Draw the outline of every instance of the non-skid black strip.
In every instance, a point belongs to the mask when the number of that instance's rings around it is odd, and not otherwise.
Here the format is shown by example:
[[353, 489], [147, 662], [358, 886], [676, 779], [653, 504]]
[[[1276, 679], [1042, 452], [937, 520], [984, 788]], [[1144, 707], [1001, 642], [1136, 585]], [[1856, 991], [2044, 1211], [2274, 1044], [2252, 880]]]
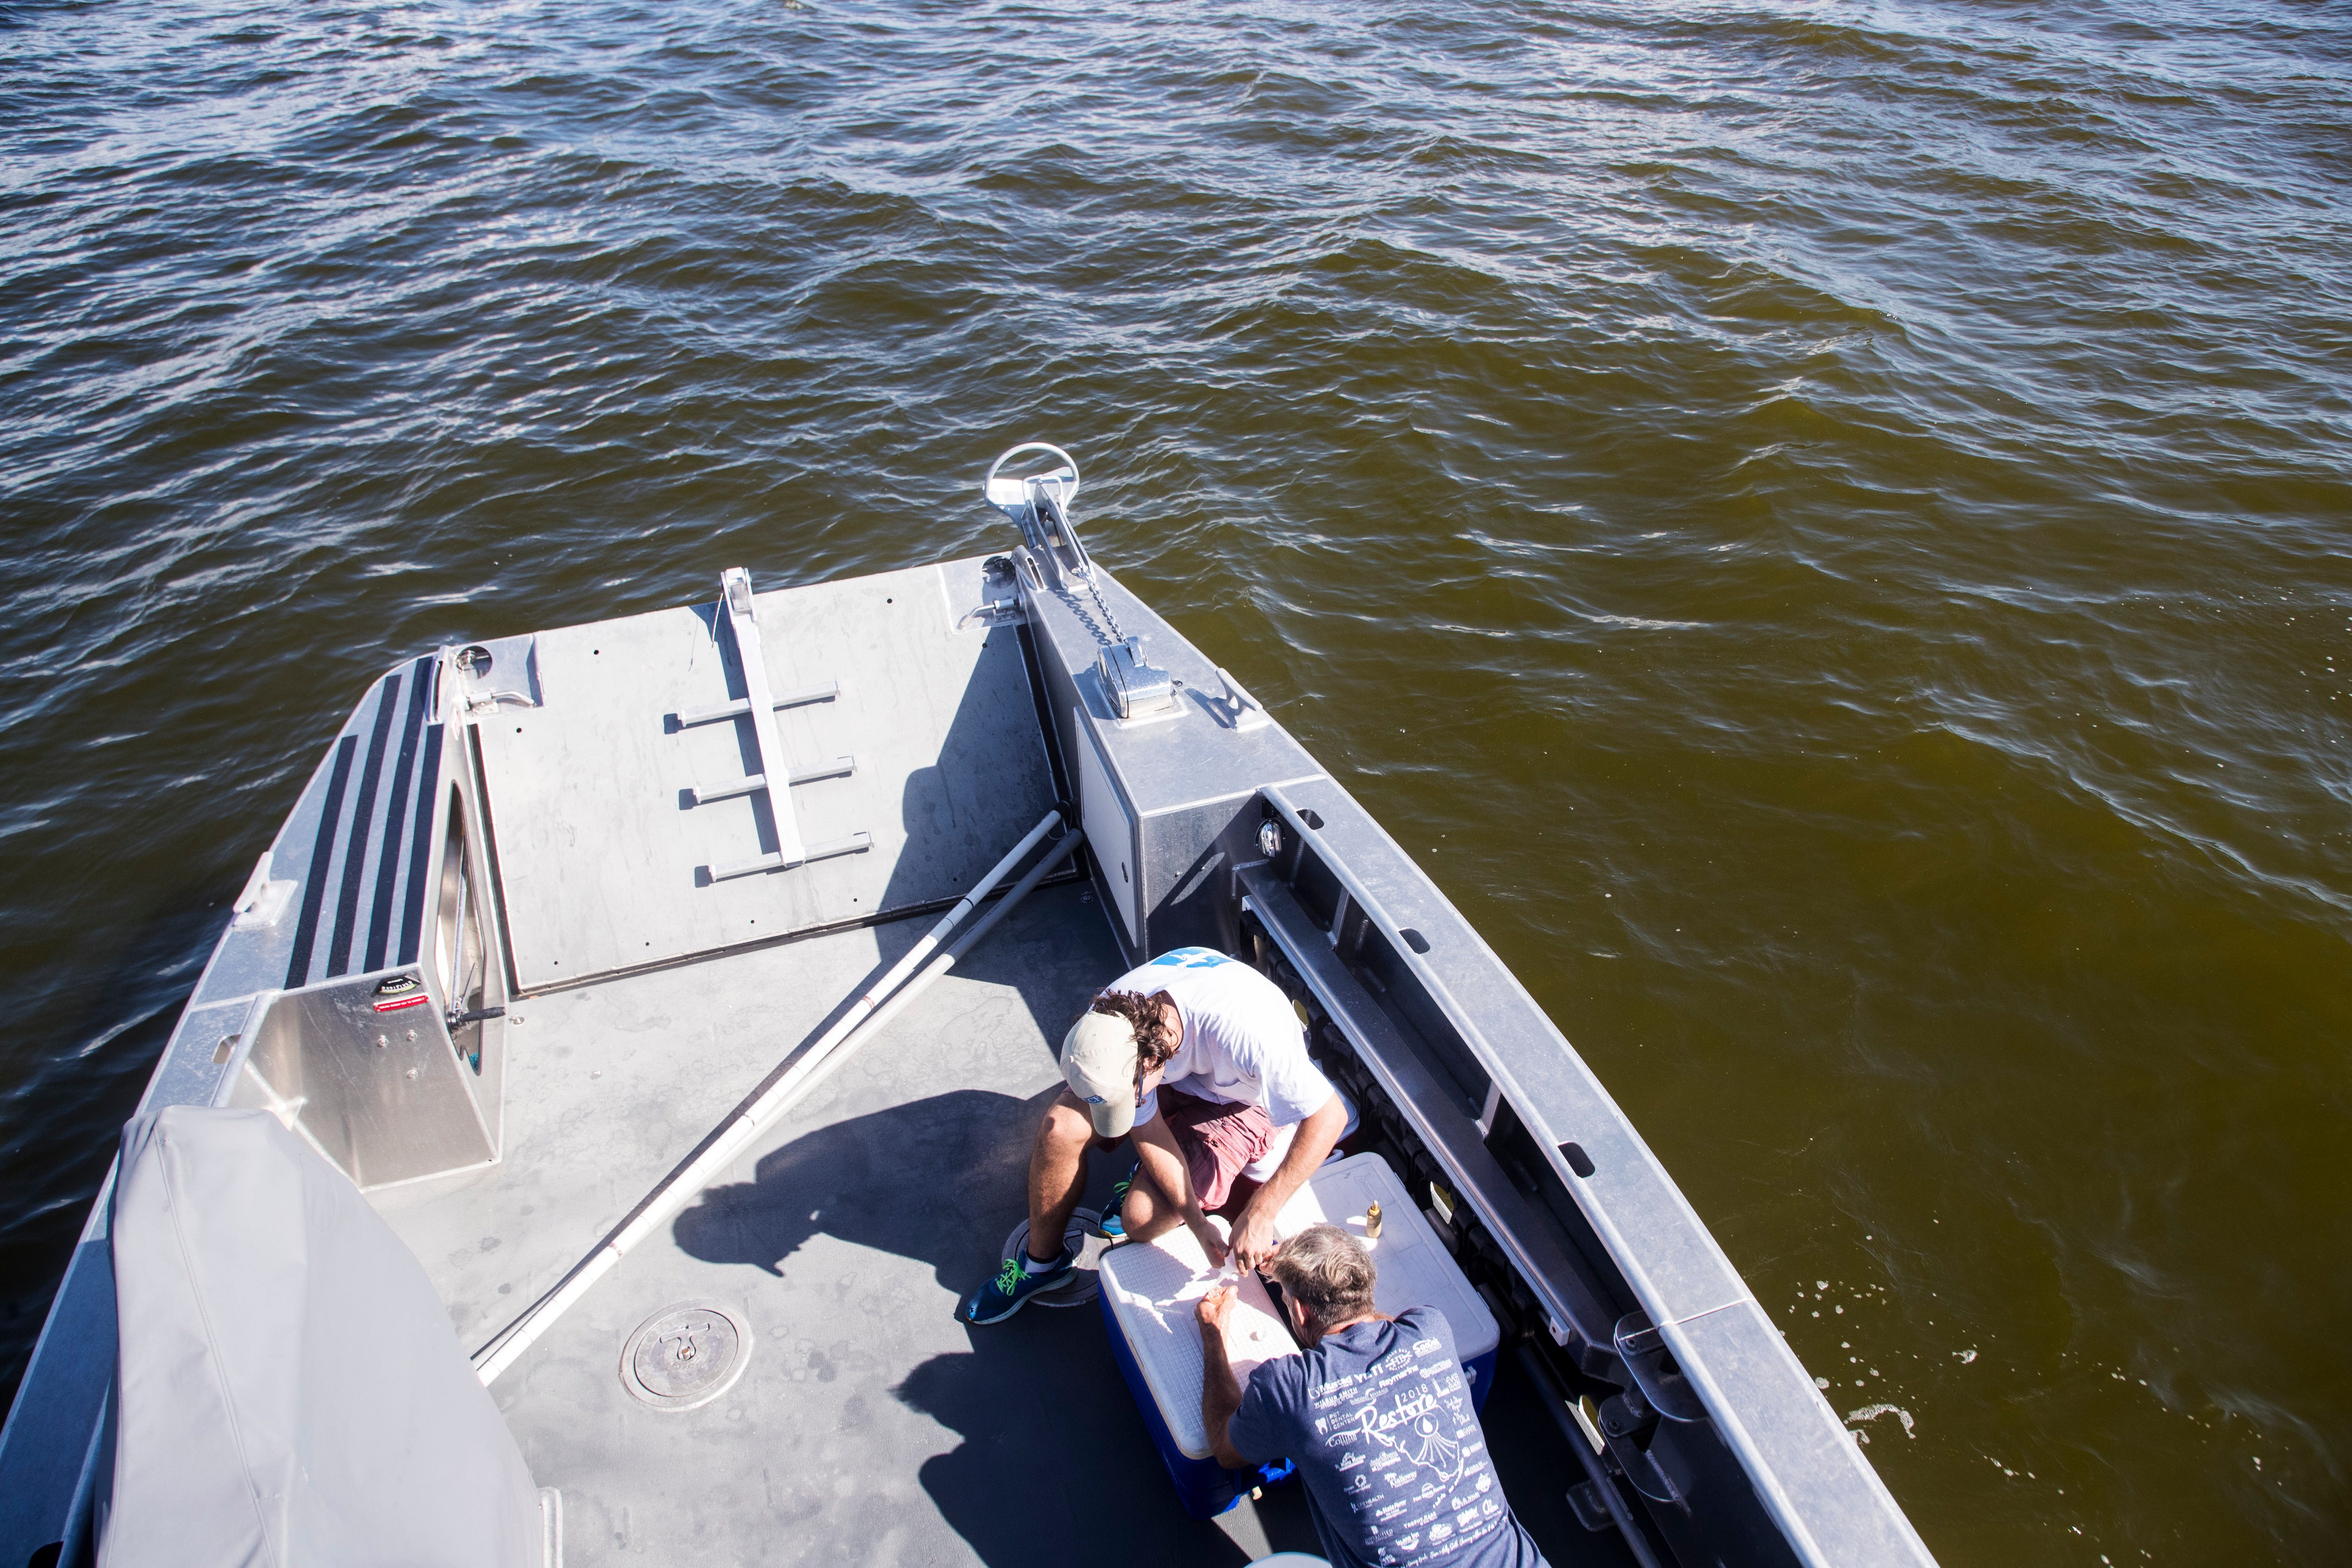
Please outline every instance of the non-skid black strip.
[[[400, 862], [400, 830], [405, 825], [406, 807], [429, 695], [428, 678], [431, 655], [417, 658], [411, 678], [411, 693], [399, 756], [394, 769], [393, 792], [384, 815], [384, 847], [380, 858], [362, 968], [370, 973], [383, 967], [393, 933], [394, 901]], [[422, 867], [412, 860], [410, 875], [422, 875]]]
[[428, 853], [431, 829], [436, 806], [444, 726], [436, 722], [427, 728], [414, 826], [407, 893], [398, 963], [407, 965], [418, 960], [429, 864]]
[[333, 932], [330, 946], [327, 977], [331, 978], [348, 973], [367, 846], [375, 834], [373, 809], [402, 678], [396, 673], [384, 678], [367, 756], [363, 768], [346, 854]]
[[308, 984], [312, 951], [323, 902], [328, 865], [356, 749], [356, 735], [343, 735], [339, 742], [309, 866], [285, 988], [294, 990]]

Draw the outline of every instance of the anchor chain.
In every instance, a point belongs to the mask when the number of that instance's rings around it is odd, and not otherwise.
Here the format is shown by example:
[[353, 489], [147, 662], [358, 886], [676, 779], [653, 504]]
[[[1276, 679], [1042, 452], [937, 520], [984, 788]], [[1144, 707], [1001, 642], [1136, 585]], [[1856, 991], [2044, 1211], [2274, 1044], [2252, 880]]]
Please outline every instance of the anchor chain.
[[1109, 644], [1116, 645], [1125, 642], [1126, 638], [1100, 588], [1093, 573], [1090, 569], [1084, 579], [1102, 617], [1110, 633]]

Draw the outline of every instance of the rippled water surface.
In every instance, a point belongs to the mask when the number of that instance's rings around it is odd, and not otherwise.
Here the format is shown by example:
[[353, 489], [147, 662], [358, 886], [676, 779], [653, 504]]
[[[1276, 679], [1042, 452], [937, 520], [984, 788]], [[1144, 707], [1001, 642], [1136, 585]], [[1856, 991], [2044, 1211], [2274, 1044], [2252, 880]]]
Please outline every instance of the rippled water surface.
[[1891, 1404], [1866, 1451], [1947, 1563], [2339, 1562], [2352, 1555], [2352, 1223], [2345, 1205], [2352, 970], [2352, 18], [2322, 4], [1079, 6], [741, 3], [236, 6], [0, 5], [0, 1280], [12, 1382], [126, 1116], [237, 889], [341, 718], [382, 667], [439, 642], [708, 599], [725, 564], [781, 583], [903, 565], [1000, 543], [973, 487], [998, 447], [1042, 435], [1080, 453], [1095, 552], [1276, 708], [1461, 903], [1615, 1090], [1843, 1411]]

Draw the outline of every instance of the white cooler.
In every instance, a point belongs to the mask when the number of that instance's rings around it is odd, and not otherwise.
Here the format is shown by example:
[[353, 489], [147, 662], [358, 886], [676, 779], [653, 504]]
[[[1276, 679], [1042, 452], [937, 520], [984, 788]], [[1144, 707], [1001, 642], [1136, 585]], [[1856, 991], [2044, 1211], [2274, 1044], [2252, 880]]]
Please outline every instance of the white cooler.
[[[1221, 1511], [1270, 1474], [1227, 1472], [1211, 1456], [1201, 1414], [1202, 1361], [1193, 1306], [1219, 1279], [1190, 1231], [1181, 1226], [1154, 1241], [1114, 1247], [1100, 1260], [1101, 1294], [1113, 1349], [1188, 1511], [1202, 1519]], [[1494, 1315], [1436, 1237], [1398, 1177], [1381, 1155], [1366, 1153], [1328, 1163], [1286, 1204], [1277, 1217], [1276, 1233], [1285, 1239], [1318, 1222], [1339, 1225], [1365, 1245], [1377, 1267], [1375, 1298], [1378, 1310], [1391, 1316], [1417, 1305], [1435, 1305], [1452, 1327], [1475, 1405], [1483, 1408], [1496, 1365], [1500, 1333]], [[1228, 1334], [1228, 1354], [1244, 1385], [1252, 1369], [1275, 1355], [1298, 1353], [1259, 1279], [1244, 1274]], [[1379, 1238], [1365, 1236], [1365, 1216], [1373, 1200], [1381, 1205], [1383, 1226]]]

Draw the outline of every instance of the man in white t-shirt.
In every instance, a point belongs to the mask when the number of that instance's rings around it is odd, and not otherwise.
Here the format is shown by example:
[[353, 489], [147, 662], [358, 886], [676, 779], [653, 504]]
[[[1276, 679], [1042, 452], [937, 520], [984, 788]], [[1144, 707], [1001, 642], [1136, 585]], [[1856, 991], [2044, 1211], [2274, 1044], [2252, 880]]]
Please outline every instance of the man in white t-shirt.
[[1060, 1053], [1066, 1086], [1042, 1121], [1029, 1163], [1029, 1239], [967, 1303], [964, 1316], [975, 1324], [1008, 1318], [1034, 1295], [1066, 1284], [1077, 1259], [1064, 1244], [1065, 1229], [1085, 1187], [1087, 1149], [1096, 1140], [1132, 1136], [1138, 1164], [1102, 1225], [1113, 1237], [1149, 1239], [1182, 1224], [1192, 1229], [1213, 1263], [1223, 1263], [1227, 1248], [1206, 1217], [1233, 1195], [1237, 1182], [1258, 1179], [1233, 1228], [1231, 1252], [1244, 1269], [1265, 1263], [1278, 1247], [1274, 1220], [1286, 1200], [1321, 1163], [1346, 1129], [1346, 1104], [1308, 1056], [1301, 1020], [1281, 989], [1247, 964], [1197, 946], [1172, 951], [1112, 982], [1069, 1029]]

